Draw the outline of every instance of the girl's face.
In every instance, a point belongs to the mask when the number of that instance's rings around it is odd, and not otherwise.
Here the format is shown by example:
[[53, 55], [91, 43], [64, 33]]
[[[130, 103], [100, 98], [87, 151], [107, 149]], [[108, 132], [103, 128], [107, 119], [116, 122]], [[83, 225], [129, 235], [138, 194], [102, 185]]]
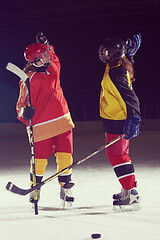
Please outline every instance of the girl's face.
[[42, 55], [42, 60], [44, 63], [48, 63], [51, 59], [50, 58], [50, 54], [49, 56], [48, 51], [45, 51]]
[[51, 59], [50, 58], [50, 54], [49, 56], [48, 51], [44, 52], [41, 56], [41, 58], [38, 62], [34, 63], [38, 66], [42, 66], [44, 64], [49, 63]]

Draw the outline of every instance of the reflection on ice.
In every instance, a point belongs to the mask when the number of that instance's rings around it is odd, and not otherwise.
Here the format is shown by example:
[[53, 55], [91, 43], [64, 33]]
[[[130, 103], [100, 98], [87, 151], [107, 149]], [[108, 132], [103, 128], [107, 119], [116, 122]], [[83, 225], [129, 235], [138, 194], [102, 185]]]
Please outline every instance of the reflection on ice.
[[[92, 233], [101, 233], [101, 239], [108, 240], [116, 239], [123, 240], [133, 240], [137, 239], [142, 240], [155, 240], [159, 239], [160, 233], [159, 222], [160, 224], [160, 210], [159, 206], [160, 192], [160, 163], [159, 159], [160, 153], [160, 131], [141, 131], [140, 136], [131, 141], [130, 154], [132, 161], [134, 162], [139, 191], [142, 199], [141, 204], [142, 210], [134, 212], [123, 212], [117, 213], [112, 210], [112, 195], [120, 190], [120, 186], [108, 161], [105, 156], [105, 152], [101, 152], [92, 158], [73, 169], [73, 178], [72, 180], [75, 184], [72, 191], [75, 198], [75, 202], [72, 209], [63, 210], [61, 205], [59, 194], [60, 188], [56, 179], [44, 185], [41, 192], [41, 199], [39, 203], [39, 215], [35, 216], [32, 208], [28, 200], [29, 196], [19, 196], [6, 191], [5, 187], [8, 181], [11, 181], [21, 188], [29, 188], [29, 170], [30, 152], [27, 137], [23, 134], [0, 137], [0, 147], [1, 151], [0, 162], [0, 234], [2, 240], [26, 240], [30, 239], [49, 240], [53, 239], [62, 240], [90, 240]], [[104, 144], [104, 136], [103, 131], [74, 132], [74, 160], [76, 161], [88, 155], [96, 149]], [[44, 178], [48, 177], [56, 172], [56, 166], [54, 157], [51, 157]]]

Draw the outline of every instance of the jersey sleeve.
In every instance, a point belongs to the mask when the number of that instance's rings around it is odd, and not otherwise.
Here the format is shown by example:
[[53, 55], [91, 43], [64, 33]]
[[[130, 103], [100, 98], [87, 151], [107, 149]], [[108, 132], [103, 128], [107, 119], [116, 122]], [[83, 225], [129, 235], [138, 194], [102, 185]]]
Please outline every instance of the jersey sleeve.
[[120, 67], [114, 68], [110, 70], [110, 77], [113, 83], [116, 87], [121, 96], [124, 101], [126, 105], [127, 111], [127, 116], [140, 116], [140, 107], [138, 98], [135, 93], [132, 87], [132, 86], [127, 77], [127, 72], [121, 65]]
[[50, 66], [46, 69], [48, 73], [49, 72], [55, 79], [58, 78], [59, 78], [60, 74], [60, 62], [54, 51], [52, 44], [50, 47], [50, 53], [52, 58], [52, 62]]
[[20, 80], [19, 85], [20, 89], [19, 96], [16, 106], [17, 115], [17, 119], [24, 123], [24, 124], [29, 125], [29, 121], [28, 120], [24, 120], [21, 115], [21, 111], [22, 107], [24, 107], [28, 105], [28, 91], [26, 86], [24, 82], [22, 81], [24, 80]]

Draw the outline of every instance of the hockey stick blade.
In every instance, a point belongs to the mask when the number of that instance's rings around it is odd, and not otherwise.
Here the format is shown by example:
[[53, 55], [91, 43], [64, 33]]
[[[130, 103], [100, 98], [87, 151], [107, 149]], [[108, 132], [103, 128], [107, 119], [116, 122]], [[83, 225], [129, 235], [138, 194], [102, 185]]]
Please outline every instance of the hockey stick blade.
[[8, 182], [6, 186], [6, 189], [11, 192], [17, 194], [25, 196], [26, 195], [29, 193], [27, 189], [22, 189], [18, 187], [11, 182]]
[[12, 182], [8, 182], [6, 186], [6, 189], [11, 192], [16, 194], [24, 196], [37, 189], [41, 187], [41, 186], [45, 184], [46, 183], [42, 182], [38, 184], [32, 188], [27, 189], [23, 189], [18, 187], [14, 184]]
[[17, 194], [24, 196], [37, 189], [38, 189], [45, 184], [51, 181], [57, 177], [64, 172], [68, 170], [73, 167], [76, 163], [76, 162], [72, 165], [71, 165], [68, 167], [53, 175], [46, 179], [40, 183], [37, 184], [31, 188], [27, 189], [24, 189], [20, 188], [11, 182], [8, 182], [6, 186], [6, 189], [11, 192]]
[[18, 67], [14, 64], [9, 62], [6, 67], [6, 69], [18, 76], [25, 81], [28, 77], [29, 76]]
[[39, 188], [45, 184], [51, 181], [63, 173], [67, 171], [75, 166], [76, 166], [84, 162], [94, 156], [98, 153], [115, 143], [124, 137], [124, 134], [119, 136], [107, 144], [99, 148], [92, 153], [86, 157], [73, 163], [73, 164], [67, 167], [53, 175], [49, 177], [40, 183], [31, 188], [27, 189], [23, 189], [18, 187], [12, 183], [10, 182], [7, 183], [6, 188], [8, 190], [13, 193], [25, 196], [26, 195], [31, 192]]

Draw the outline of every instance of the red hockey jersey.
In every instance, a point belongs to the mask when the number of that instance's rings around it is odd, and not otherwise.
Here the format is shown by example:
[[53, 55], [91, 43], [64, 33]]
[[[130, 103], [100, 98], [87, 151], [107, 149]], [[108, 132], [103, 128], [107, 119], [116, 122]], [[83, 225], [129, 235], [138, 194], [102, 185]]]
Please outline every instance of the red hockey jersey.
[[[36, 142], [44, 140], [55, 136], [61, 134], [74, 128], [74, 124], [72, 120], [66, 100], [63, 94], [63, 91], [60, 84], [60, 63], [58, 58], [53, 50], [52, 51], [53, 61], [50, 67], [47, 68], [46, 72], [29, 72], [28, 74], [30, 81], [31, 100], [31, 104], [35, 109], [35, 114], [32, 119], [33, 123], [33, 127], [34, 141]], [[20, 92], [16, 107], [18, 115], [18, 119], [27, 125], [27, 129], [29, 129], [29, 121], [22, 118], [21, 113], [21, 108], [28, 104], [28, 91], [26, 86], [23, 80], [21, 78], [20, 83]]]

